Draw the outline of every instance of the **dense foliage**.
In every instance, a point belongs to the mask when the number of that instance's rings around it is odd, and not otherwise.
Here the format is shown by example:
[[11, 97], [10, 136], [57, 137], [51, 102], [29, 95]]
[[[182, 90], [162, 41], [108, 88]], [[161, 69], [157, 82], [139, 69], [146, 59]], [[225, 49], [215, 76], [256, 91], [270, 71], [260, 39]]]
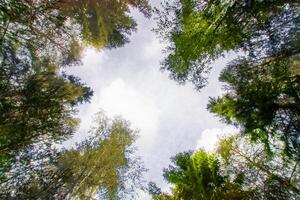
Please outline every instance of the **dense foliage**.
[[1, 95], [0, 100], [0, 158], [1, 162], [6, 160], [6, 158], [13, 157], [20, 150], [31, 144], [41, 142], [50, 143], [64, 140], [70, 137], [73, 133], [79, 121], [73, 115], [75, 106], [89, 100], [92, 94], [91, 89], [80, 82], [79, 78], [58, 72], [58, 69], [49, 59], [29, 60], [22, 59], [21, 56], [27, 56], [21, 52], [16, 55], [16, 52], [7, 48], [3, 53], [4, 57], [0, 71], [0, 91]]
[[43, 145], [36, 145], [34, 148], [24, 151], [18, 155], [19, 159], [14, 165], [12, 170], [6, 173], [6, 177], [0, 185], [0, 195], [1, 199], [71, 199], [77, 198], [82, 199], [91, 199], [97, 196], [103, 199], [116, 199], [123, 198], [132, 193], [141, 183], [141, 175], [145, 171], [139, 158], [134, 155], [133, 143], [136, 137], [136, 131], [131, 130], [127, 122], [119, 118], [112, 120], [106, 118], [101, 112], [96, 119], [97, 126], [91, 129], [90, 136], [86, 139], [79, 143], [74, 148], [61, 150], [54, 149]]
[[[167, 182], [172, 184], [171, 193], [162, 192], [154, 183], [150, 183], [148, 190], [154, 199], [161, 200], [204, 200], [208, 199], [212, 200], [253, 199], [297, 199], [300, 197], [299, 178], [299, 160], [295, 161], [288, 159], [283, 159], [278, 152], [274, 156], [270, 156], [265, 149], [263, 145], [251, 143], [246, 138], [242, 138], [237, 135], [220, 139], [219, 144], [215, 152], [211, 153], [201, 150], [193, 152], [179, 153], [172, 160], [173, 164], [164, 170], [164, 176]], [[274, 144], [272, 147], [275, 151], [279, 151], [280, 145]]]
[[300, 151], [300, 92], [299, 56], [289, 58], [272, 61], [263, 65], [254, 65], [250, 62], [243, 59], [237, 60], [226, 67], [221, 74], [220, 80], [226, 83], [226, 89], [225, 94], [221, 97], [211, 99], [208, 107], [211, 112], [215, 113], [223, 119], [226, 123], [241, 126], [243, 135], [251, 135], [253, 140], [259, 140], [268, 145], [269, 138], [275, 136], [280, 140], [285, 142], [285, 153], [289, 155], [296, 155], [299, 159]]
[[245, 55], [246, 60], [252, 61], [257, 64], [264, 63], [277, 58], [288, 57], [299, 54], [299, 25], [300, 19], [299, 12], [300, 6], [299, 1], [295, 0], [235, 0], [176, 0], [171, 2], [167, 1], [162, 5], [163, 9], [157, 10], [157, 14], [158, 26], [156, 31], [161, 35], [163, 39], [168, 41], [169, 45], [166, 50], [167, 56], [163, 63], [162, 68], [170, 71], [170, 76], [174, 79], [181, 83], [188, 81], [193, 82], [198, 90], [206, 84], [206, 78], [211, 66], [212, 61], [232, 50]]

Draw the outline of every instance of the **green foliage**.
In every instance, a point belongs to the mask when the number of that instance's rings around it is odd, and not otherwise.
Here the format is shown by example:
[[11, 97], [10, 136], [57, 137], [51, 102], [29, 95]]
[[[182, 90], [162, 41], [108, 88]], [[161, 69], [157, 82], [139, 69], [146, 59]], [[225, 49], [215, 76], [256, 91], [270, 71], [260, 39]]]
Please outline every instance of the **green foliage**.
[[163, 39], [168, 41], [170, 45], [166, 50], [168, 54], [166, 59], [164, 60], [162, 68], [170, 71], [170, 76], [174, 79], [181, 83], [188, 81], [194, 83], [197, 89], [201, 89], [206, 83], [206, 78], [210, 68], [209, 64], [229, 51], [239, 51], [253, 57], [258, 61], [269, 56], [280, 56], [293, 49], [299, 49], [299, 1], [269, 0], [256, 1], [240, 0], [202, 0], [198, 1], [194, 0], [177, 0], [173, 3], [167, 2], [163, 3], [163, 9], [157, 11], [157, 16], [158, 26], [156, 30], [162, 37]]
[[218, 146], [216, 150], [216, 153], [221, 156], [222, 160], [223, 158], [224, 163], [228, 165], [232, 154], [232, 151], [234, 147], [234, 143], [236, 140], [235, 136], [228, 136], [230, 137], [221, 138], [218, 142]]
[[23, 59], [23, 57], [32, 56], [25, 52], [17, 52], [9, 47], [5, 49], [1, 49], [4, 57], [0, 70], [0, 141], [0, 149], [1, 165], [5, 163], [6, 158], [13, 157], [23, 148], [31, 144], [41, 142], [49, 143], [61, 141], [70, 137], [73, 133], [78, 123], [78, 119], [74, 118], [74, 107], [80, 103], [88, 101], [92, 94], [91, 89], [80, 82], [78, 78], [61, 73], [58, 73], [57, 67], [47, 58], [31, 60]]
[[118, 169], [125, 169], [130, 167], [126, 156], [127, 147], [131, 146], [135, 139], [135, 135], [133, 131], [129, 129], [128, 124], [122, 120], [117, 119], [111, 123], [111, 127], [104, 127], [96, 130], [97, 137], [102, 136], [103, 133], [107, 132], [110, 134], [102, 139], [92, 138], [88, 141], [83, 142], [79, 147], [79, 151], [76, 149], [70, 150], [59, 158], [59, 168], [67, 173], [65, 178], [66, 178], [67, 187], [73, 191], [73, 194], [80, 197], [80, 199], [92, 198], [95, 193], [100, 188], [105, 188], [107, 191], [107, 196], [111, 199], [115, 199], [118, 192], [120, 181], [122, 181]]
[[156, 199], [185, 199], [187, 200], [200, 199], [249, 199], [249, 194], [251, 194], [251, 191], [243, 190], [242, 185], [237, 182], [231, 181], [227, 175], [222, 173], [220, 167], [220, 163], [218, 158], [215, 154], [211, 154], [201, 150], [193, 153], [191, 152], [180, 153], [175, 156], [172, 160], [173, 164], [164, 170], [164, 178], [175, 187], [172, 190], [172, 195], [163, 194], [156, 196]]
[[[111, 121], [100, 113], [96, 121], [97, 126], [91, 130], [91, 136], [78, 144], [73, 148], [66, 150], [62, 150], [58, 152], [54, 149], [48, 149], [48, 153], [41, 159], [34, 160], [37, 164], [36, 168], [30, 171], [23, 171], [27, 166], [20, 167], [16, 166], [14, 168], [20, 170], [18, 176], [8, 177], [7, 181], [2, 182], [1, 189], [1, 198], [24, 199], [91, 199], [97, 196], [102, 199], [119, 199], [124, 197], [140, 186], [141, 182], [141, 174], [145, 171], [138, 157], [133, 154], [133, 144], [136, 137], [136, 132], [130, 129], [128, 122], [118, 118]], [[129, 188], [130, 185], [135, 188]], [[31, 152], [37, 151], [33, 149]]]
[[171, 159], [173, 164], [164, 170], [164, 176], [170, 185], [172, 183], [171, 194], [162, 192], [154, 183], [150, 183], [148, 190], [154, 200], [166, 200], [170, 199], [181, 200], [211, 200], [215, 199], [219, 200], [264, 199], [276, 199], [281, 200], [292, 199], [297, 199], [300, 197], [299, 178], [299, 160], [292, 160], [280, 154], [282, 145], [275, 140], [270, 146], [274, 152], [271, 156], [261, 143], [251, 143], [249, 139], [238, 135], [232, 135], [232, 136], [220, 138], [217, 149], [214, 153], [209, 153], [202, 150], [194, 152], [179, 153], [175, 157]]
[[266, 63], [258, 65], [254, 65], [243, 59], [234, 62], [224, 69], [220, 76], [220, 80], [226, 83], [226, 95], [216, 98], [211, 98], [208, 109], [222, 118], [226, 123], [241, 126], [243, 130], [243, 134], [251, 135], [253, 140], [259, 140], [268, 145], [268, 138], [275, 135], [281, 140], [285, 142], [285, 153], [289, 155], [299, 155], [300, 109], [300, 78], [298, 70], [299, 66], [296, 62], [299, 62], [299, 58], [294, 56], [277, 60], [271, 60]]
[[105, 46], [110, 48], [122, 46], [128, 42], [128, 35], [136, 29], [136, 24], [134, 20], [128, 15], [129, 11], [129, 6], [135, 7], [142, 11], [146, 16], [150, 16], [150, 8], [146, 0], [123, 1], [111, 0], [104, 0], [100, 1], [96, 0], [80, 0], [75, 2], [70, 0], [66, 1], [58, 1], [57, 8], [62, 12], [61, 14], [69, 17], [73, 19], [80, 27], [81, 32], [80, 36], [86, 43], [93, 46], [97, 48], [101, 48]]

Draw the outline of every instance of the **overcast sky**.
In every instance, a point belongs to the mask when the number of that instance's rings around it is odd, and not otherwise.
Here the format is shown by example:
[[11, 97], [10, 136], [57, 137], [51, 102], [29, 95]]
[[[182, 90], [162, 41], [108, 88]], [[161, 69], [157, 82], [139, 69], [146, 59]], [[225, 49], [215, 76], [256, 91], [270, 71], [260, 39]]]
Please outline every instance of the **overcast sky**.
[[[214, 147], [214, 144], [217, 139], [217, 134], [225, 134], [235, 131], [232, 127], [226, 126], [220, 122], [218, 118], [206, 110], [209, 96], [216, 96], [221, 94], [221, 85], [218, 81], [218, 76], [220, 71], [226, 63], [226, 59], [222, 59], [213, 64], [214, 67], [211, 73], [209, 83], [201, 92], [195, 91], [192, 85], [178, 85], [175, 81], [168, 79], [168, 73], [160, 70], [159, 62], [163, 59], [162, 46], [156, 36], [151, 30], [156, 25], [153, 20], [146, 19], [139, 13], [133, 12], [134, 18], [137, 19], [138, 27], [138, 31], [132, 34], [130, 38], [131, 42], [122, 48], [111, 50], [97, 51], [90, 49], [86, 50], [83, 62], [83, 66], [73, 67], [70, 69], [71, 73], [77, 75], [94, 90], [94, 95], [90, 104], [86, 104], [80, 107], [79, 115], [81, 119], [81, 126], [73, 141], [85, 137], [90, 126], [95, 113], [102, 109], [108, 116], [112, 117], [116, 115], [120, 115], [131, 122], [133, 128], [139, 130], [139, 138], [137, 141], [138, 153], [142, 158], [148, 171], [145, 177], [146, 181], [153, 181], [163, 188], [167, 186], [162, 177], [162, 169], [168, 166], [170, 162], [169, 158], [179, 152], [195, 149], [201, 147], [210, 150]], [[146, 197], [141, 197], [141, 199], [146, 199]]]

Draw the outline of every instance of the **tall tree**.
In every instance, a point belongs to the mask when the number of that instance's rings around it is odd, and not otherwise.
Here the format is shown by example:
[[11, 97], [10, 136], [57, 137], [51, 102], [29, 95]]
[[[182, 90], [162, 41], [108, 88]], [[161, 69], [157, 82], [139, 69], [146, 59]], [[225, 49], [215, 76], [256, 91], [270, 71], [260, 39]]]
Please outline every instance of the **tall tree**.
[[26, 52], [20, 52], [16, 55], [15, 50], [11, 49], [13, 47], [8, 47], [3, 53], [5, 59], [1, 62], [0, 75], [0, 89], [1, 93], [0, 98], [0, 154], [1, 160], [5, 161], [5, 158], [13, 157], [23, 148], [31, 144], [40, 142], [51, 143], [61, 141], [70, 137], [73, 133], [79, 121], [73, 115], [75, 112], [75, 106], [89, 100], [92, 94], [91, 89], [80, 82], [80, 79], [59, 72], [56, 66], [47, 58], [32, 60], [23, 59], [29, 54]]
[[68, 16], [76, 22], [80, 27], [81, 32], [80, 36], [86, 43], [91, 45], [97, 48], [106, 47], [112, 48], [121, 46], [128, 42], [128, 35], [136, 29], [136, 23], [133, 18], [128, 15], [129, 11], [129, 6], [139, 9], [145, 16], [150, 17], [150, 7], [146, 0], [119, 0], [121, 1], [113, 0], [101, 0], [103, 1], [95, 0], [80, 0], [75, 2], [71, 0], [62, 0], [57, 2], [58, 9], [62, 12], [62, 15]]
[[177, 0], [173, 3], [167, 2], [163, 4], [163, 9], [157, 11], [157, 16], [158, 24], [157, 31], [169, 44], [167, 50], [167, 57], [163, 63], [162, 68], [170, 71], [170, 76], [174, 79], [181, 83], [188, 81], [194, 83], [197, 89], [201, 89], [206, 83], [206, 78], [209, 71], [211, 62], [230, 51], [236, 51], [256, 59], [256, 62], [263, 62], [273, 57], [281, 57], [287, 54], [294, 54], [299, 53], [299, 13], [300, 5], [298, 1], [274, 0], [216, 0]]
[[263, 144], [250, 142], [249, 138], [243, 138], [238, 135], [234, 135], [220, 139], [216, 152], [220, 156], [223, 170], [228, 173], [233, 177], [241, 177], [244, 181], [244, 187], [251, 188], [255, 191], [254, 196], [257, 199], [276, 199], [280, 200], [291, 199], [296, 199], [300, 197], [300, 189], [299, 185], [300, 181], [299, 176], [299, 160], [293, 160], [287, 157], [282, 157], [280, 149], [282, 149], [282, 145], [274, 138], [271, 147], [273, 149], [273, 153], [271, 156]]
[[[48, 155], [42, 159], [35, 160], [36, 166], [33, 167], [29, 165], [21, 167], [16, 166], [15, 170], [19, 169], [19, 176], [16, 177], [16, 172], [1, 185], [2, 194], [2, 198], [19, 199], [92, 199], [97, 196], [104, 199], [117, 199], [122, 198], [131, 193], [141, 185], [141, 174], [145, 171], [139, 158], [134, 155], [133, 143], [136, 136], [136, 131], [131, 130], [127, 122], [119, 118], [111, 120], [101, 115], [96, 119], [97, 127], [91, 129], [92, 135], [87, 139], [77, 144], [75, 148], [60, 151], [53, 149], [48, 149]], [[27, 169], [30, 171], [23, 171]]]
[[1, 45], [8, 42], [32, 49], [41, 54], [52, 55], [61, 64], [70, 64], [65, 61], [71, 62], [80, 60], [80, 48], [82, 41], [88, 45], [100, 48], [104, 46], [109, 47], [118, 47], [124, 45], [128, 40], [128, 35], [136, 29], [136, 24], [133, 18], [129, 16], [130, 11], [129, 6], [137, 8], [147, 16], [150, 16], [150, 6], [146, 0], [110, 0], [112, 1], [88, 0], [72, 1], [66, 0], [30, 1], [22, 0], [20, 1], [10, 0], [0, 2], [0, 31]]
[[247, 137], [242, 137], [239, 135], [231, 135], [233, 136], [224, 137], [219, 140], [217, 147], [213, 152], [206, 152], [202, 150], [193, 152], [178, 153], [172, 160], [173, 164], [164, 170], [164, 176], [168, 183], [172, 185], [170, 189], [171, 193], [164, 192], [153, 183], [149, 183], [148, 190], [154, 200], [197, 200], [216, 199], [220, 200], [245, 199], [268, 199], [285, 200], [290, 199], [292, 200], [300, 198], [299, 160], [292, 160], [281, 155], [282, 144], [274, 138], [271, 146], [273, 153], [271, 156], [262, 143], [254, 143]]
[[293, 155], [299, 158], [300, 148], [299, 142], [300, 136], [300, 85], [299, 56], [270, 60], [260, 64], [255, 64], [243, 58], [237, 60], [224, 69], [219, 79], [226, 84], [226, 93], [221, 97], [215, 98], [211, 98], [208, 109], [222, 118], [227, 123], [241, 126], [243, 135], [251, 135], [253, 140], [259, 140], [268, 145], [268, 138], [276, 135], [279, 139], [285, 143], [285, 153], [291, 156]]
[[[173, 164], [164, 170], [164, 178], [175, 187], [172, 190], [172, 194], [170, 195], [157, 191], [153, 193], [154, 189], [152, 192], [154, 199], [162, 200], [167, 199], [197, 200], [201, 199], [205, 200], [212, 199], [249, 199], [252, 192], [251, 190], [243, 190], [242, 187], [243, 183], [237, 179], [235, 180], [231, 180], [225, 174], [221, 174], [219, 160], [216, 155], [201, 150], [193, 153], [191, 152], [180, 153], [171, 159]], [[152, 183], [152, 189], [154, 188]]]

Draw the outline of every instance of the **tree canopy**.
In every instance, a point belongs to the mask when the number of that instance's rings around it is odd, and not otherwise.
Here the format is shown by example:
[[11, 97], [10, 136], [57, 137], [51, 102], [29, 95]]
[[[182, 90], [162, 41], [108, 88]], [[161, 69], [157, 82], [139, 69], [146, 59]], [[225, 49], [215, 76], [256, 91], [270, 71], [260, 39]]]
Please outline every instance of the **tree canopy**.
[[276, 0], [264, 0], [260, 1], [252, 0], [202, 0], [198, 1], [194, 0], [177, 0], [173, 2], [165, 2], [162, 9], [157, 9], [157, 13], [158, 26], [156, 30], [163, 39], [168, 41], [169, 45], [166, 50], [167, 56], [162, 64], [162, 68], [169, 71], [171, 77], [181, 83], [188, 81], [194, 83], [197, 89], [201, 89], [206, 83], [207, 75], [211, 67], [210, 63], [230, 51], [234, 51], [245, 54], [247, 59], [252, 58], [257, 63], [262, 63], [275, 57], [284, 57], [288, 55], [292, 55], [299, 54], [299, 2], [295, 0], [294, 1]]
[[100, 1], [94, 0], [80, 0], [75, 2], [71, 0], [65, 1], [58, 1], [57, 5], [58, 10], [75, 21], [80, 27], [81, 32], [80, 36], [83, 40], [85, 42], [97, 48], [106, 47], [110, 48], [122, 46], [129, 41], [128, 36], [130, 33], [136, 29], [136, 23], [133, 18], [128, 15], [129, 11], [129, 5], [138, 9], [146, 16], [150, 16], [150, 8], [146, 0], [123, 0], [119, 1], [113, 0], [104, 0]]
[[261, 143], [251, 143], [249, 139], [236, 135], [221, 138], [214, 152], [207, 152], [203, 150], [192, 152], [179, 153], [175, 157], [171, 158], [172, 164], [168, 168], [164, 169], [164, 176], [167, 182], [171, 184], [171, 193], [162, 192], [154, 183], [150, 183], [148, 189], [154, 200], [193, 200], [218, 199], [227, 200], [238, 199], [277, 199], [296, 199], [300, 197], [299, 178], [299, 160], [293, 160], [281, 157], [279, 152], [282, 147], [275, 142], [271, 145], [275, 152], [271, 157]]
[[[130, 129], [128, 122], [120, 118], [110, 120], [101, 113], [97, 117], [96, 121], [97, 125], [91, 129], [90, 137], [84, 140], [71, 149], [64, 149], [60, 150], [47, 147], [40, 154], [38, 149], [34, 148], [20, 154], [21, 159], [14, 166], [11, 171], [7, 172], [7, 178], [1, 181], [0, 188], [1, 188], [0, 197], [6, 199], [91, 199], [97, 196], [103, 199], [116, 199], [123, 198], [127, 195], [134, 195], [133, 190], [141, 186], [141, 175], [145, 171], [139, 158], [134, 155], [134, 149], [133, 144], [136, 137], [136, 131]], [[31, 155], [36, 153], [40, 155], [33, 160]], [[27, 163], [23, 161], [27, 158], [32, 159]], [[35, 163], [34, 167], [31, 163]]]
[[[172, 158], [169, 167], [164, 169], [163, 176], [171, 186], [169, 193], [163, 191], [153, 183], [149, 183], [149, 191], [154, 200], [239, 200], [262, 199], [295, 200], [300, 198], [300, 172], [299, 168], [300, 140], [300, 2], [296, 0], [176, 0], [163, 2], [161, 10], [156, 9], [156, 18], [158, 26], [155, 30], [168, 45], [166, 49], [167, 56], [162, 63], [162, 68], [169, 71], [171, 77], [181, 83], [192, 82], [198, 91], [205, 86], [213, 62], [233, 51], [235, 58], [230, 61], [222, 71], [219, 80], [224, 83], [224, 93], [217, 97], [211, 97], [207, 109], [221, 118], [225, 123], [239, 128], [239, 134], [221, 138], [215, 150], [210, 152], [201, 149], [180, 153]], [[136, 9], [146, 17], [150, 17], [151, 9], [147, 0], [2, 0], [0, 4], [0, 199], [7, 199], [123, 199], [136, 198], [135, 191], [143, 186], [142, 175], [145, 170], [139, 157], [134, 154], [135, 150], [134, 143], [138, 132], [131, 129], [129, 123], [121, 118], [108, 119], [102, 112], [96, 116], [96, 126], [82, 136], [82, 140], [67, 149], [59, 146], [75, 133], [80, 121], [76, 116], [78, 105], [91, 101], [93, 90], [78, 77], [68, 74], [66, 68], [81, 64], [81, 60], [85, 48], [93, 48], [97, 50], [121, 47], [129, 42], [129, 37], [137, 28], [137, 24], [131, 13], [132, 9]]]
[[299, 93], [300, 89], [299, 56], [294, 57], [277, 60], [271, 60], [263, 65], [256, 65], [242, 58], [233, 62], [224, 69], [220, 76], [220, 80], [225, 83], [225, 94], [217, 98], [211, 98], [208, 107], [209, 110], [222, 118], [226, 123], [241, 126], [243, 134], [251, 135], [253, 140], [259, 140], [268, 145], [268, 137], [277, 136], [279, 140], [284, 141], [285, 145], [285, 153], [292, 155], [299, 156], [300, 122], [300, 97]]
[[79, 78], [59, 72], [57, 66], [47, 58], [43, 58], [34, 60], [28, 59], [23, 59], [30, 53], [24, 52], [18, 52], [10, 47], [2, 51], [4, 58], [1, 64], [0, 73], [0, 113], [0, 150], [1, 164], [6, 158], [13, 157], [18, 153], [18, 151], [30, 144], [41, 142], [50, 143], [62, 141], [70, 137], [73, 133], [79, 121], [74, 117], [75, 111], [75, 107], [79, 104], [89, 101], [93, 93], [91, 89], [83, 83], [81, 83]]
[[[130, 11], [129, 6], [139, 9], [145, 16], [150, 17], [150, 6], [146, 0], [124, 0], [120, 1], [116, 0], [106, 0], [102, 1], [94, 0], [80, 0], [78, 1], [64, 0], [32, 1], [20, 0], [22, 1], [9, 0], [0, 3], [1, 13], [0, 11], [1, 27], [0, 31], [1, 39], [1, 44], [10, 41], [25, 46], [29, 46], [35, 50], [45, 51], [47, 49], [47, 53], [60, 54], [73, 53], [78, 55], [78, 48], [76, 53], [71, 51], [75, 49], [75, 42], [79, 43], [83, 42], [94, 47], [99, 48], [104, 46], [111, 47], [118, 47], [128, 42], [128, 37], [136, 28], [136, 24], [133, 18], [129, 16]], [[61, 51], [54, 51], [58, 49]]]
[[253, 192], [249, 190], [242, 191], [242, 182], [238, 182], [238, 179], [234, 180], [230, 180], [229, 177], [221, 172], [219, 159], [216, 155], [200, 150], [201, 151], [180, 153], [171, 159], [173, 164], [164, 170], [164, 178], [175, 187], [171, 188], [172, 194], [170, 195], [159, 192], [153, 195], [154, 199], [164, 200], [165, 199], [171, 199], [196, 200], [201, 199], [205, 200], [212, 199], [249, 199], [249, 195]]

